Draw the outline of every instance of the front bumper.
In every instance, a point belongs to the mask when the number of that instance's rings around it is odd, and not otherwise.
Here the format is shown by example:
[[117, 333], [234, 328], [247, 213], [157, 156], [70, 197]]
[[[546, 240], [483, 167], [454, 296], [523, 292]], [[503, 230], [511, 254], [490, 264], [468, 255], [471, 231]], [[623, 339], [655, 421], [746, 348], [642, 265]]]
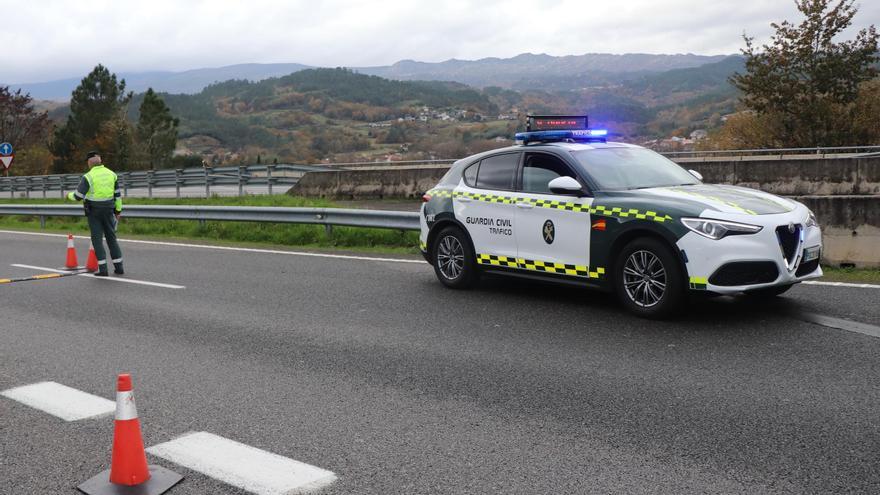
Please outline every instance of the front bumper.
[[763, 229], [756, 234], [728, 236], [714, 241], [690, 231], [678, 241], [678, 247], [684, 252], [690, 288], [720, 294], [732, 294], [776, 286], [782, 286], [820, 277], [823, 273], [818, 261], [804, 261], [805, 252], [817, 250], [821, 256], [821, 230], [817, 227], [804, 227], [802, 239], [792, 260], [786, 259], [776, 233], [776, 227], [787, 224], [797, 217], [790, 214], [780, 215], [767, 215], [760, 218]]

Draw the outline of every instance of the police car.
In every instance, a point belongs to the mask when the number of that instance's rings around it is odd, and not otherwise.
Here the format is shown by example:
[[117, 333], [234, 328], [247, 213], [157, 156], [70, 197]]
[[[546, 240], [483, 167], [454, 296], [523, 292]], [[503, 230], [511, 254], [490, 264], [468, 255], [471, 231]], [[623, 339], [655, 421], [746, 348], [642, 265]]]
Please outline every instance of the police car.
[[821, 232], [813, 213], [801, 203], [756, 190], [735, 186], [703, 184], [699, 173], [685, 169], [653, 151], [630, 144], [606, 142], [607, 131], [589, 128], [587, 116], [528, 116], [526, 132], [516, 134], [517, 145], [482, 153], [457, 161], [436, 186], [424, 195], [420, 218], [420, 248], [441, 282], [449, 288], [467, 288], [483, 273], [496, 273], [582, 284], [615, 292], [624, 306], [637, 315], [657, 318], [671, 315], [683, 306], [691, 292], [777, 296], [799, 281], [820, 277]]

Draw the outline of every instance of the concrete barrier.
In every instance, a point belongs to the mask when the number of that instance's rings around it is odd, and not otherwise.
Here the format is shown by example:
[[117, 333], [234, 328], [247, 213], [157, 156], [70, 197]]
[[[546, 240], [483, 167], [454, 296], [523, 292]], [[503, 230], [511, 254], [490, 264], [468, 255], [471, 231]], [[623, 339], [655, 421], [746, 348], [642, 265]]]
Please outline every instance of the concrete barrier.
[[287, 194], [298, 196], [337, 199], [379, 199], [402, 198], [417, 198], [437, 184], [449, 168], [448, 166], [406, 167], [389, 167], [366, 170], [348, 170], [313, 172], [307, 172], [293, 188]]
[[[880, 156], [866, 157], [816, 158], [800, 157], [789, 159], [741, 159], [706, 158], [696, 159], [677, 159], [682, 166], [700, 172], [708, 183], [734, 184], [759, 189], [776, 194], [791, 196], [824, 195], [880, 195]], [[449, 168], [445, 165], [412, 167], [405, 166], [389, 167], [379, 167], [368, 170], [347, 170], [308, 172], [289, 193], [295, 195], [336, 199], [360, 199], [415, 198], [435, 185]]]
[[836, 266], [842, 264], [852, 264], [858, 267], [880, 267], [880, 196], [801, 196], [793, 198], [805, 204], [815, 213], [822, 228], [824, 248], [822, 258], [823, 263]]
[[706, 182], [733, 184], [760, 189], [779, 195], [875, 195], [880, 194], [880, 156], [869, 157], [815, 158], [811, 159], [804, 157], [788, 159], [682, 159], [676, 160], [684, 167], [696, 170], [702, 174]]

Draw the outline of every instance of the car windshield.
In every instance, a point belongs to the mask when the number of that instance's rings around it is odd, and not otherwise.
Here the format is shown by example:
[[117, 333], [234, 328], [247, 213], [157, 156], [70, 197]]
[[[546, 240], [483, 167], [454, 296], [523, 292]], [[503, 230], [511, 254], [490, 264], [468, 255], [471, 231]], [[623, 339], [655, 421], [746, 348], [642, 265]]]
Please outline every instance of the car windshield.
[[620, 190], [670, 186], [699, 184], [695, 177], [674, 162], [653, 151], [642, 148], [620, 147], [616, 148], [600, 148], [591, 150], [573, 151], [573, 155], [597, 184], [600, 190]]

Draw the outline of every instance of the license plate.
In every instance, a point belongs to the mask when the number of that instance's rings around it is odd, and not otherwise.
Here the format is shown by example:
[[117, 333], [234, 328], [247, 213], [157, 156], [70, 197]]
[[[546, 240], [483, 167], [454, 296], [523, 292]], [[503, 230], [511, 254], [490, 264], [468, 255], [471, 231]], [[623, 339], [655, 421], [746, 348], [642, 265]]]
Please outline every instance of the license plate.
[[808, 262], [816, 259], [819, 257], [821, 248], [817, 246], [817, 247], [808, 248], [804, 250], [803, 262]]

